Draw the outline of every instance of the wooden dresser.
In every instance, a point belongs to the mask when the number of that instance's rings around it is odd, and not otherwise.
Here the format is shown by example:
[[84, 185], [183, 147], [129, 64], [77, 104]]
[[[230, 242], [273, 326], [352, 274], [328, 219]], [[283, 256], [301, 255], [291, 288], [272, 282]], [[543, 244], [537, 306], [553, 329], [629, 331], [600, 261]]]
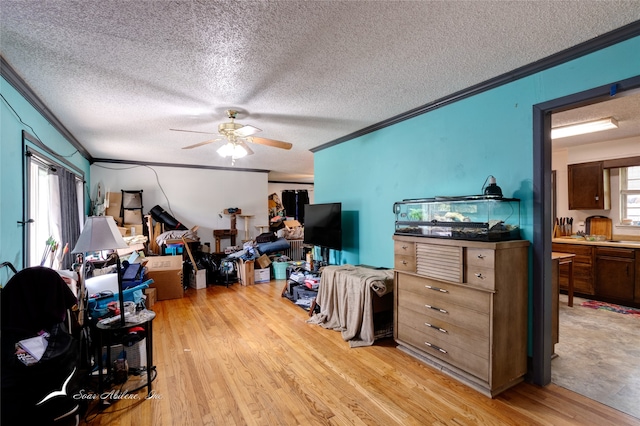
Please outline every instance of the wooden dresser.
[[394, 240], [394, 296], [394, 337], [400, 348], [488, 396], [492, 397], [521, 381], [527, 370], [527, 325], [528, 241], [482, 242], [403, 236], [395, 235]]

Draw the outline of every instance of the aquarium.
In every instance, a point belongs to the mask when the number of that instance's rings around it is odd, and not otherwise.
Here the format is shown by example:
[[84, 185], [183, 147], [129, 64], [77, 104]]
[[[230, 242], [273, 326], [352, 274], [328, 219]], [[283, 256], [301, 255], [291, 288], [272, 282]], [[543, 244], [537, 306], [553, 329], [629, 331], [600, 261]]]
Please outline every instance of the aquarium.
[[489, 241], [520, 240], [520, 200], [516, 199], [481, 196], [470, 196], [468, 197], [441, 197], [405, 200], [394, 203], [395, 223], [395, 234], [429, 237], [468, 240]]

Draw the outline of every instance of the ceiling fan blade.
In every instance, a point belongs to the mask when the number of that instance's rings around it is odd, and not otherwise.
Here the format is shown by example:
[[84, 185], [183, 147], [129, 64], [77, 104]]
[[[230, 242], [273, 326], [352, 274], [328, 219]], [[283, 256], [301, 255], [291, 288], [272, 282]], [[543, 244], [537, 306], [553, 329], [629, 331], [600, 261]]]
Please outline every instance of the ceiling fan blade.
[[246, 139], [253, 143], [284, 149], [288, 150], [291, 149], [292, 145], [291, 143], [270, 139], [255, 137], [251, 137]]
[[168, 129], [171, 131], [188, 132], [192, 133], [207, 134], [217, 134], [215, 133], [209, 132], [193, 131], [189, 130], [173, 129]]
[[219, 138], [215, 138], [217, 139], [212, 139], [197, 143], [197, 144], [192, 145], [181, 148], [183, 149], [190, 149], [209, 144], [217, 141], [221, 139]]
[[254, 154], [254, 153], [246, 143], [242, 141], [238, 141], [237, 144], [242, 147], [247, 151], [247, 155], [251, 155]]
[[261, 129], [255, 127], [250, 125], [245, 125], [235, 130], [234, 133], [237, 137], [246, 137], [252, 135], [261, 131]]

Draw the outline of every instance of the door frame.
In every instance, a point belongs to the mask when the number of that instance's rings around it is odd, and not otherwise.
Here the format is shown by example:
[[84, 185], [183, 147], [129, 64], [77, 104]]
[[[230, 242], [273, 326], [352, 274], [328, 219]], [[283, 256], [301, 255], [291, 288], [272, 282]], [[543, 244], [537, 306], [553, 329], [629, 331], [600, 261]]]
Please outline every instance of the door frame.
[[532, 364], [531, 379], [534, 384], [545, 386], [551, 382], [551, 363], [553, 350], [552, 333], [552, 290], [551, 273], [552, 231], [553, 227], [551, 210], [552, 206], [551, 161], [552, 154], [551, 137], [551, 114], [560, 112], [628, 95], [640, 90], [640, 75], [634, 77], [541, 103], [533, 106], [533, 240], [532, 315]]

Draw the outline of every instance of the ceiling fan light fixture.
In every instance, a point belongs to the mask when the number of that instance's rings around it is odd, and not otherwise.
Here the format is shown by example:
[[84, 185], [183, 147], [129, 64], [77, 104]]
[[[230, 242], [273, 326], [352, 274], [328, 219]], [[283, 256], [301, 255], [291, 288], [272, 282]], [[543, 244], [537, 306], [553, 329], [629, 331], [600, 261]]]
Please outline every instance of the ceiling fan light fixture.
[[602, 119], [553, 128], [551, 131], [551, 138], [555, 139], [584, 134], [618, 128], [618, 121], [612, 117], [608, 117]]
[[225, 157], [230, 157], [233, 159], [238, 159], [244, 157], [248, 154], [246, 150], [241, 146], [232, 142], [228, 142], [222, 146], [216, 151], [220, 156]]

